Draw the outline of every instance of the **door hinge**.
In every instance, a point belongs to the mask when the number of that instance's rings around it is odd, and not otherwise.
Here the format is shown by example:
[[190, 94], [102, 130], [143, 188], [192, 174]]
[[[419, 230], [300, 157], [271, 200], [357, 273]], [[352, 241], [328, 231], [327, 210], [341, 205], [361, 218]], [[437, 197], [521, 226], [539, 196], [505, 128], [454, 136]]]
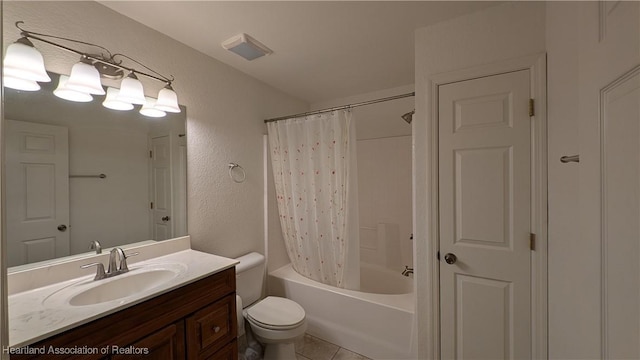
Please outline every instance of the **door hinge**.
[[150, 202], [150, 209], [154, 209], [154, 203], [152, 202]]
[[529, 99], [529, 115], [530, 117], [535, 115], [535, 106], [534, 99]]
[[152, 158], [153, 158], [153, 153], [150, 149], [149, 153], [149, 157]]
[[534, 233], [530, 233], [530, 250], [535, 251], [536, 247], [536, 235]]

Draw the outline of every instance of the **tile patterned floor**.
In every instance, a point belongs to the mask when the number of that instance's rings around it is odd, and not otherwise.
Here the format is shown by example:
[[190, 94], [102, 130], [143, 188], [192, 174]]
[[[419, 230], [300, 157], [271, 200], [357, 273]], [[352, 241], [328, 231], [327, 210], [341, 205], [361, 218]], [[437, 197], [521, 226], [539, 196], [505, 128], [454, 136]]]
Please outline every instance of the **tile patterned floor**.
[[304, 337], [295, 342], [295, 347], [297, 360], [372, 360], [368, 358], [313, 336], [306, 334]]

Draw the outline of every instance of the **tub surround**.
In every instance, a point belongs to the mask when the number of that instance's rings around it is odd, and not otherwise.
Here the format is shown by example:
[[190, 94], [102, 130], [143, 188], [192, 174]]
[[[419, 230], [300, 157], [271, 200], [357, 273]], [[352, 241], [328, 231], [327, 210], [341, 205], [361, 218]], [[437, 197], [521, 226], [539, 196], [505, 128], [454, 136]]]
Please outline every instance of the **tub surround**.
[[[132, 273], [138, 270], [169, 265], [174, 266], [180, 264], [185, 265], [175, 277], [153, 288], [123, 298], [85, 306], [72, 306], [62, 299], [57, 299], [49, 295], [67, 287], [84, 282], [91, 282], [95, 273], [95, 267], [85, 270], [79, 269], [80, 265], [98, 261], [107, 264], [108, 253], [63, 262], [34, 269], [16, 272], [9, 275], [9, 286], [12, 292], [9, 296], [9, 324], [10, 328], [9, 345], [13, 347], [25, 346], [105, 316], [130, 307], [235, 266], [237, 261], [219, 256], [191, 250], [188, 236], [178, 239], [130, 247], [125, 252], [139, 251], [140, 255], [132, 258], [128, 265]], [[44, 286], [38, 279], [51, 280], [59, 280]], [[14, 284], [23, 280], [25, 284]]]

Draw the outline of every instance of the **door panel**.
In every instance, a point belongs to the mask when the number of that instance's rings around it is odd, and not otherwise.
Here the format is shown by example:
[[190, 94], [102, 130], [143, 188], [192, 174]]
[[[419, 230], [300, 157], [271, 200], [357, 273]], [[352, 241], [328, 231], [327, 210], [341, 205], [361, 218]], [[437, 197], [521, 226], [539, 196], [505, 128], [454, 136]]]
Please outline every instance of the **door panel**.
[[[514, 72], [439, 86], [439, 190], [440, 230], [441, 354], [443, 359], [522, 359], [531, 357], [531, 271], [529, 246], [531, 201], [530, 181], [531, 169], [531, 139], [528, 106], [530, 95], [530, 76], [528, 70]], [[457, 259], [453, 264], [444, 260], [446, 254], [454, 254]]]
[[15, 255], [8, 258], [9, 266], [24, 264], [69, 255], [69, 230], [61, 231], [57, 229], [59, 225], [69, 226], [69, 199], [68, 130], [63, 127], [7, 120], [6, 152], [6, 166], [7, 242], [10, 253]]
[[[492, 279], [456, 274], [456, 314], [478, 313], [471, 317], [466, 317], [456, 328], [456, 339], [461, 340], [456, 342], [456, 354], [463, 359], [507, 359], [511, 357], [513, 326], [510, 310], [512, 303], [512, 282], [502, 281]], [[482, 311], [478, 311], [479, 304], [482, 304]]]
[[509, 182], [511, 175], [512, 147], [499, 147], [494, 148], [455, 150], [455, 191], [454, 196], [456, 200], [455, 209], [455, 243], [463, 243], [469, 245], [510, 247], [511, 241], [510, 219], [512, 192]]

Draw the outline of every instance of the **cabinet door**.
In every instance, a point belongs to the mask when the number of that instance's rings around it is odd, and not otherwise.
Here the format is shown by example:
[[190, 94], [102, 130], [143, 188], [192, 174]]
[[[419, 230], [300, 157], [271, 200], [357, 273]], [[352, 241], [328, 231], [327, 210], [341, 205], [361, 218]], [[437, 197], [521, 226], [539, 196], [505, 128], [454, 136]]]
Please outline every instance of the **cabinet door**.
[[170, 325], [124, 348], [120, 348], [118, 353], [112, 352], [112, 360], [120, 360], [143, 359], [147, 360], [152, 359], [162, 360], [173, 359], [185, 359], [184, 334], [184, 322], [182, 321]]
[[186, 319], [186, 333], [188, 343], [187, 348], [187, 355], [188, 359], [206, 359], [225, 345], [235, 339], [237, 331], [237, 326], [235, 312], [235, 294], [232, 294], [198, 311]]
[[237, 341], [228, 344], [224, 347], [212, 355], [205, 358], [205, 360], [238, 360], [238, 350]]

